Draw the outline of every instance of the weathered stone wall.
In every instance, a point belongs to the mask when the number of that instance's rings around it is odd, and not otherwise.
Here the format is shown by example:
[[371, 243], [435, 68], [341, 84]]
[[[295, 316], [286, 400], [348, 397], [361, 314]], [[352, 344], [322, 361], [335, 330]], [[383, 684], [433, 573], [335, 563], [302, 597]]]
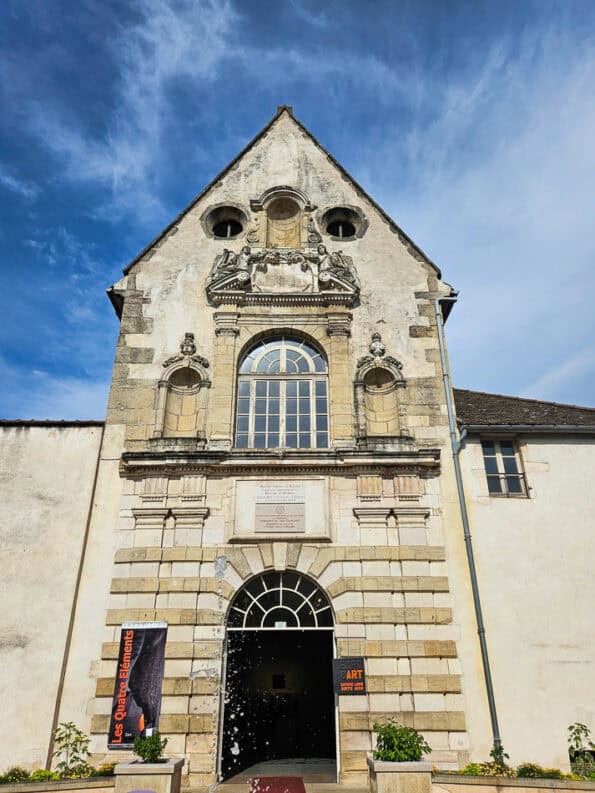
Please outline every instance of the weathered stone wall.
[[61, 673], [87, 522], [102, 430], [100, 426], [7, 424], [0, 425], [2, 451], [0, 479], [0, 502], [2, 506], [0, 557], [0, 670], [0, 698], [3, 716], [0, 722], [0, 770], [10, 766], [41, 767], [45, 765], [54, 710], [59, 691]]

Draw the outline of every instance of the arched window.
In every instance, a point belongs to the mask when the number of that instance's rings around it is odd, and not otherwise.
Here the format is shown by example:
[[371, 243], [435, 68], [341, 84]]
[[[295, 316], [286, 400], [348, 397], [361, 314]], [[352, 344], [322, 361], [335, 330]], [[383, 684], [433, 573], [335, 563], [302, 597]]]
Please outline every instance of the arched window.
[[321, 353], [305, 342], [284, 337], [257, 343], [241, 361], [239, 369], [236, 417], [236, 448], [325, 448], [329, 446], [328, 429], [328, 385], [327, 364]]
[[268, 572], [257, 576], [245, 584], [236, 595], [230, 607], [227, 624], [229, 628], [316, 628], [333, 626], [333, 614], [328, 598], [319, 586], [309, 579], [296, 571], [284, 571], [282, 572]]

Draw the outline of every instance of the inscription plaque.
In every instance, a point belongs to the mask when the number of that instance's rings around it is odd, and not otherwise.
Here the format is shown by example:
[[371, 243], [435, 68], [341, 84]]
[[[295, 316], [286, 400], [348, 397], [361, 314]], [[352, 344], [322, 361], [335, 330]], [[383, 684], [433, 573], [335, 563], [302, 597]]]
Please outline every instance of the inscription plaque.
[[282, 532], [287, 533], [305, 533], [305, 489], [303, 483], [281, 483], [261, 483], [256, 486], [255, 507], [255, 531], [266, 533]]

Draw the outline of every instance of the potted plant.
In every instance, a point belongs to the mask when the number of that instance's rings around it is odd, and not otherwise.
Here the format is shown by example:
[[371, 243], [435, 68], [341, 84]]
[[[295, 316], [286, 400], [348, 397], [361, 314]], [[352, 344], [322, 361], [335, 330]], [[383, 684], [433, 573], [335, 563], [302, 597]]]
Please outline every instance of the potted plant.
[[149, 789], [155, 793], [179, 793], [181, 784], [181, 771], [185, 760], [168, 759], [161, 757], [168, 741], [157, 733], [144, 737], [135, 737], [134, 742], [134, 752], [141, 760], [117, 764], [114, 769], [115, 780], [115, 793], [129, 793], [129, 791], [145, 790]]
[[374, 724], [374, 731], [377, 735], [376, 748], [367, 758], [372, 793], [431, 793], [431, 779], [432, 763], [423, 761], [423, 755], [432, 751], [423, 736], [414, 729], [400, 725], [394, 718], [382, 724]]

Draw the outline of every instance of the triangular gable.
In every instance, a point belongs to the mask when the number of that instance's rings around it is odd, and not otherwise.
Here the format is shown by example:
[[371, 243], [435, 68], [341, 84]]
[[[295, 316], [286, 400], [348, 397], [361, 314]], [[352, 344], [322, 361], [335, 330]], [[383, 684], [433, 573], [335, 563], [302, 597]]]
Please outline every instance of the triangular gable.
[[395, 222], [384, 210], [357, 182], [341, 164], [336, 160], [316, 138], [295, 116], [291, 107], [286, 105], [278, 106], [276, 114], [269, 122], [247, 145], [174, 219], [170, 224], [145, 247], [123, 270], [124, 274], [128, 274], [137, 263], [176, 226], [193, 207], [208, 194], [213, 187], [266, 135], [283, 114], [287, 114], [300, 131], [304, 133], [328, 159], [357, 192], [363, 196], [370, 203], [389, 225], [403, 243], [417, 260], [422, 261], [432, 267], [440, 279], [440, 269], [423, 251]]

